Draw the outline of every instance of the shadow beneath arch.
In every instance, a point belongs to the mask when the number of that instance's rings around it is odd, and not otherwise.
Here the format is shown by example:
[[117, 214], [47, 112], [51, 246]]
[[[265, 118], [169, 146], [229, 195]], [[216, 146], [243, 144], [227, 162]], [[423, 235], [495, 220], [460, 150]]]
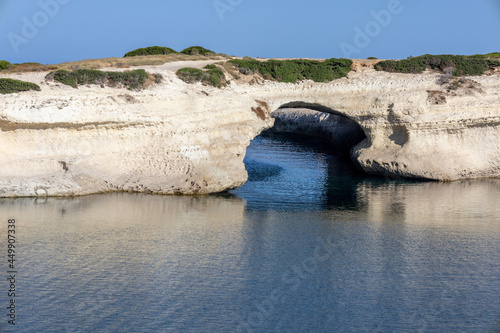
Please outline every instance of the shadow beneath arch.
[[344, 156], [333, 155], [329, 160], [327, 172], [327, 178], [325, 184], [325, 200], [324, 204], [325, 208], [334, 208], [344, 210], [360, 210], [364, 204], [362, 200], [359, 200], [359, 194], [358, 189], [364, 182], [372, 180], [379, 181], [378, 179], [374, 179], [362, 171], [359, 171], [349, 158]]
[[335, 208], [343, 210], [359, 210], [362, 203], [359, 199], [357, 190], [360, 184], [369, 179], [373, 178], [358, 170], [348, 156], [338, 153], [329, 141], [312, 137], [286, 133], [275, 133], [267, 131], [254, 139], [249, 147], [244, 161], [248, 174], [248, 182], [240, 188], [229, 192], [246, 200], [247, 209], [287, 211], [320, 210], [331, 208]]
[[341, 113], [335, 110], [321, 105], [302, 102], [292, 102], [283, 105], [271, 114], [275, 121], [270, 131], [277, 133], [287, 133], [310, 136], [322, 139], [328, 140], [332, 149], [336, 152], [347, 155], [350, 153], [351, 148], [355, 146], [367, 138], [361, 126], [347, 115]]
[[[250, 148], [250, 153], [245, 160], [246, 167], [249, 174], [249, 179], [245, 189], [255, 186], [260, 198], [267, 198], [263, 200], [257, 200], [255, 207], [271, 207], [275, 201], [278, 209], [314, 209], [335, 208], [349, 210], [360, 210], [357, 186], [369, 177], [351, 162], [350, 149], [365, 139], [366, 135], [358, 123], [342, 113], [323, 105], [296, 101], [285, 104], [271, 114], [275, 121], [273, 128], [263, 132]], [[314, 159], [321, 159], [316, 168], [310, 168], [306, 165], [294, 168], [294, 164], [308, 163], [315, 164]], [[275, 146], [280, 150], [279, 156], [273, 157], [276, 152], [270, 152]], [[253, 157], [260, 148], [266, 156]], [[311, 162], [300, 162], [301, 158], [310, 158]], [[289, 149], [288, 162], [284, 149]], [[317, 178], [322, 176], [322, 181], [318, 183]], [[291, 174], [291, 169], [295, 169], [296, 174]], [[312, 180], [310, 184], [306, 184], [308, 179]], [[252, 199], [248, 202], [252, 205]]]

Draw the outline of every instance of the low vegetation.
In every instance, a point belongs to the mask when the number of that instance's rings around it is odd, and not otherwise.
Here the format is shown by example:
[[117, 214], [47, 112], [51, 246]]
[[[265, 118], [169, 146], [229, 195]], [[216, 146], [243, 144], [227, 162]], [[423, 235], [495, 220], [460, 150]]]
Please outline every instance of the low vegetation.
[[4, 70], [8, 69], [11, 64], [10, 63], [10, 62], [4, 60], [0, 60], [0, 71], [3, 70]]
[[180, 53], [188, 55], [213, 55], [217, 54], [215, 52], [204, 48], [200, 46], [191, 46], [193, 47], [189, 47], [181, 51]]
[[46, 77], [47, 80], [53, 80], [72, 87], [76, 88], [80, 85], [92, 84], [105, 85], [112, 87], [125, 87], [131, 89], [143, 89], [148, 81], [157, 83], [161, 82], [162, 78], [160, 74], [151, 75], [142, 69], [123, 72], [106, 72], [97, 70], [85, 69], [80, 69], [72, 71], [60, 70], [49, 73]]
[[[179, 52], [167, 47], [151, 46], [153, 47], [140, 48], [126, 53], [124, 57], [144, 56], [159, 55], [163, 55], [178, 54]], [[194, 55], [192, 56], [201, 55], [203, 56], [208, 55], [215, 55], [215, 52], [207, 49], [200, 46], [193, 46], [185, 49], [180, 52], [181, 54], [188, 55]]]
[[7, 61], [1, 59], [0, 64], [0, 71], [6, 71], [15, 73], [24, 72], [36, 72], [53, 70], [59, 68], [55, 65], [43, 65], [39, 63], [32, 62], [28, 62], [19, 64], [13, 64]]
[[22, 72], [36, 72], [53, 70], [58, 69], [58, 65], [43, 65], [39, 63], [33, 62], [19, 63], [21, 64], [15, 63], [11, 63], [5, 60], [0, 60], [0, 71], [5, 71], [17, 73]]
[[261, 75], [266, 79], [292, 83], [299, 81], [308, 79], [317, 82], [328, 82], [341, 77], [345, 77], [351, 70], [352, 61], [348, 59], [330, 59], [323, 61], [307, 60], [303, 59], [293, 60], [269, 60], [265, 62], [250, 58], [232, 60], [228, 61], [238, 67], [241, 74], [252, 74], [257, 73]]
[[153, 47], [140, 48], [129, 52], [124, 55], [124, 57], [145, 56], [156, 55], [160, 55], [177, 54], [178, 52], [170, 48], [166, 47], [152, 46]]
[[55, 65], [47, 65], [31, 62], [19, 64], [11, 64], [10, 62], [3, 60], [0, 61], [0, 71], [4, 71], [12, 73], [33, 72], [44, 72], [60, 70], [64, 70], [71, 71], [81, 69], [92, 69], [97, 70], [106, 67], [122, 68], [125, 69], [136, 66], [156, 66], [171, 62], [180, 61], [192, 61], [212, 59], [222, 61], [230, 57], [221, 54], [199, 55], [197, 56], [178, 53], [171, 53], [169, 54], [147, 55], [142, 55], [122, 57], [83, 60], [72, 62], [68, 62]]
[[39, 91], [41, 90], [39, 86], [36, 84], [30, 82], [26, 82], [18, 80], [11, 79], [5, 78], [0, 78], [0, 93], [3, 94], [7, 94], [20, 92], [32, 90]]
[[477, 54], [472, 56], [472, 57], [481, 58], [490, 58], [488, 59], [496, 58], [500, 58], [500, 52], [492, 52], [494, 53], [482, 54]]
[[205, 70], [193, 68], [180, 68], [176, 73], [179, 78], [185, 82], [190, 84], [200, 82], [205, 85], [209, 85], [220, 88], [227, 85], [228, 82], [223, 71], [217, 68], [212, 68], [205, 71]]
[[179, 53], [175, 54], [141, 56], [127, 57], [125, 58], [121, 57], [97, 59], [84, 60], [59, 64], [57, 69], [73, 70], [80, 69], [100, 69], [105, 67], [124, 68], [128, 68], [136, 66], [156, 66], [171, 62], [182, 61], [188, 61], [207, 60], [212, 59], [221, 61], [227, 59], [227, 57], [221, 55], [203, 56], [191, 56]]
[[485, 93], [480, 83], [469, 78], [461, 77], [453, 77], [449, 74], [444, 74], [438, 79], [437, 83], [441, 85], [441, 90], [428, 90], [428, 103], [438, 105], [447, 103], [447, 97], [456, 96], [472, 96]]
[[488, 55], [463, 56], [457, 55], [425, 55], [417, 57], [412, 57], [402, 60], [387, 60], [379, 62], [375, 65], [375, 69], [381, 71], [404, 73], [413, 73], [411, 74], [421, 73], [427, 69], [437, 70], [442, 73], [449, 74], [457, 77], [467, 75], [481, 75], [490, 70], [500, 66], [500, 61], [494, 60]]

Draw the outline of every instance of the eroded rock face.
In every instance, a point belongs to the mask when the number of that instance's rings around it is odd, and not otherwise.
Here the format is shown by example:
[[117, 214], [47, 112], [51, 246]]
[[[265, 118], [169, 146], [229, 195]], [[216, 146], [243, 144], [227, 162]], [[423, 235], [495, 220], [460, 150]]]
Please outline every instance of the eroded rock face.
[[[45, 85], [40, 94], [30, 93], [6, 95], [0, 95], [0, 146], [2, 157], [0, 161], [0, 196], [6, 197], [21, 196], [64, 196], [119, 191], [129, 191], [162, 194], [203, 194], [223, 191], [241, 186], [248, 178], [243, 162], [246, 149], [252, 139], [273, 122], [264, 109], [265, 117], [257, 115], [251, 108], [258, 108], [259, 104], [247, 96], [236, 95], [232, 92], [198, 86], [194, 88], [178, 81], [172, 72], [163, 72], [167, 78], [165, 83], [139, 92], [91, 86], [75, 89], [65, 86]], [[43, 75], [30, 74], [31, 81], [43, 83]]]
[[[354, 162], [367, 173], [387, 176], [448, 181], [463, 179], [490, 177], [500, 177], [500, 72], [478, 77], [472, 77], [456, 82], [441, 82], [442, 75], [430, 72], [414, 75], [379, 72], [372, 70], [366, 70], [362, 72], [350, 73], [348, 78], [338, 80], [328, 84], [303, 83], [299, 84], [285, 85], [281, 89], [268, 87], [260, 93], [260, 97], [271, 105], [272, 110], [292, 101], [296, 104], [318, 105], [344, 115], [358, 123], [366, 136], [364, 140], [351, 149], [351, 156]], [[430, 96], [439, 90], [445, 97], [445, 101], [437, 103]], [[326, 124], [319, 119], [319, 125]], [[262, 95], [270, 96], [263, 99]], [[257, 89], [252, 86], [250, 90]]]
[[[44, 81], [45, 73], [9, 74], [14, 78], [39, 84], [43, 91], [6, 95], [0, 95], [0, 197], [75, 195], [115, 191], [130, 191], [165, 194], [187, 194], [220, 192], [240, 186], [248, 179], [243, 160], [248, 143], [263, 130], [274, 125], [270, 113], [292, 102], [320, 105], [352, 120], [359, 125], [366, 138], [351, 149], [351, 156], [365, 171], [377, 174], [443, 180], [483, 177], [500, 177], [500, 77], [498, 73], [470, 78], [462, 84], [440, 83], [440, 75], [428, 72], [418, 75], [386, 73], [365, 69], [330, 83], [314, 83], [309, 81], [293, 84], [270, 82], [252, 85], [233, 82], [230, 86], [221, 89], [183, 83], [165, 66], [144, 69], [165, 76], [164, 82], [139, 92], [93, 86], [74, 88]], [[350, 125], [321, 111], [307, 116], [308, 122], [300, 125], [351, 145], [360, 140], [351, 137]], [[290, 113], [285, 117], [294, 117], [300, 120], [303, 115]], [[333, 131], [332, 124], [343, 125]], [[317, 127], [310, 119], [318, 119]], [[285, 120], [279, 126], [288, 127]]]
[[[440, 123], [400, 124], [386, 127], [378, 130], [385, 134], [387, 139], [383, 140], [378, 139], [375, 144], [366, 141], [355, 147], [352, 157], [367, 173], [416, 178], [451, 181], [461, 179], [489, 177], [500, 177], [500, 119], [492, 117], [485, 119], [446, 121]], [[390, 135], [391, 131], [395, 134]]]

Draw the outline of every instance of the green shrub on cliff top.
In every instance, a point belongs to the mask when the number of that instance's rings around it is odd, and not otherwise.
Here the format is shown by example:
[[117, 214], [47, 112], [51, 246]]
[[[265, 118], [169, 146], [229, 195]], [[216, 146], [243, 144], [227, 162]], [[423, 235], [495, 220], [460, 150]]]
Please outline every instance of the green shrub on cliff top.
[[204, 48], [200, 46], [192, 46], [181, 51], [180, 53], [188, 55], [211, 55], [215, 54], [215, 52]]
[[227, 85], [226, 78], [223, 71], [219, 69], [210, 69], [206, 71], [200, 69], [192, 68], [180, 68], [176, 73], [179, 78], [185, 82], [190, 84], [198, 82], [216, 87], [222, 87]]
[[227, 84], [226, 78], [224, 73], [222, 70], [218, 69], [209, 69], [207, 72], [209, 76], [209, 81], [208, 79], [209, 84], [215, 87], [219, 87], [226, 86]]
[[500, 58], [500, 52], [491, 52], [493, 53], [485, 54], [486, 57], [489, 57]]
[[152, 46], [153, 47], [140, 48], [129, 52], [124, 55], [124, 57], [143, 56], [156, 55], [160, 55], [177, 54], [178, 52], [170, 48], [166, 47]]
[[264, 62], [253, 59], [236, 59], [228, 61], [234, 64], [239, 68], [241, 73], [245, 74], [258, 73], [266, 77], [271, 77], [280, 82], [289, 82], [293, 83], [302, 80], [308, 79], [317, 82], [328, 82], [341, 77], [345, 77], [351, 70], [352, 61], [348, 59], [337, 59], [333, 58], [321, 62], [319, 61], [302, 59], [294, 60], [269, 60]]
[[0, 81], [0, 93], [3, 94], [15, 93], [25, 91], [33, 90], [40, 91], [40, 87], [36, 84], [30, 82], [26, 82], [18, 80], [11, 79], [5, 78], [1, 78]]
[[3, 60], [0, 60], [0, 71], [3, 70], [4, 70], [8, 69], [11, 65], [11, 63], [7, 61]]
[[424, 56], [414, 57], [402, 60], [386, 60], [375, 64], [375, 69], [381, 71], [404, 73], [421, 73], [428, 68], [434, 70], [444, 73], [452, 73], [453, 76], [476, 75], [482, 75], [486, 71], [500, 66], [500, 62], [498, 61], [487, 59], [487, 57], [477, 56], [443, 55], [422, 55]]
[[52, 79], [61, 83], [71, 86], [75, 88], [79, 85], [91, 84], [106, 85], [113, 87], [117, 87], [122, 85], [130, 89], [138, 89], [143, 87], [145, 82], [149, 78], [149, 74], [142, 69], [135, 70], [127, 72], [105, 72], [97, 70], [82, 69], [72, 71], [60, 70], [49, 73], [46, 77], [46, 79], [50, 80]]

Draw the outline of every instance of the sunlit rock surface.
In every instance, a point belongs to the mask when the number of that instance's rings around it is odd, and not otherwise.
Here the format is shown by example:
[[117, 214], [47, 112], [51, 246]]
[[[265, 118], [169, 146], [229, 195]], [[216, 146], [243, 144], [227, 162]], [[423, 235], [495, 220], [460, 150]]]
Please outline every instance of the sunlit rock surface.
[[[76, 89], [52, 82], [45, 82], [45, 73], [0, 74], [41, 85], [41, 92], [27, 92], [0, 96], [0, 196], [64, 196], [119, 191], [127, 191], [166, 194], [188, 194], [220, 192], [241, 186], [247, 178], [243, 160], [249, 142], [263, 130], [273, 126], [274, 120], [271, 115], [282, 113], [276, 125], [283, 130], [314, 131], [346, 146], [355, 145], [350, 151], [353, 159], [365, 172], [390, 176], [444, 180], [485, 177], [500, 177], [500, 77], [498, 72], [480, 77], [469, 77], [465, 83], [452, 90], [441, 82], [439, 74], [428, 72], [418, 75], [385, 73], [366, 68], [351, 72], [348, 77], [329, 83], [302, 82], [294, 84], [271, 82], [249, 84], [234, 80], [228, 87], [220, 89], [196, 84], [186, 84], [176, 77], [172, 64], [143, 68], [152, 73], [160, 73], [166, 78], [163, 82], [140, 91], [94, 86], [83, 86]], [[308, 121], [302, 124], [284, 121], [302, 118]], [[281, 108], [291, 103], [302, 110]], [[311, 119], [318, 119], [315, 126]]]

